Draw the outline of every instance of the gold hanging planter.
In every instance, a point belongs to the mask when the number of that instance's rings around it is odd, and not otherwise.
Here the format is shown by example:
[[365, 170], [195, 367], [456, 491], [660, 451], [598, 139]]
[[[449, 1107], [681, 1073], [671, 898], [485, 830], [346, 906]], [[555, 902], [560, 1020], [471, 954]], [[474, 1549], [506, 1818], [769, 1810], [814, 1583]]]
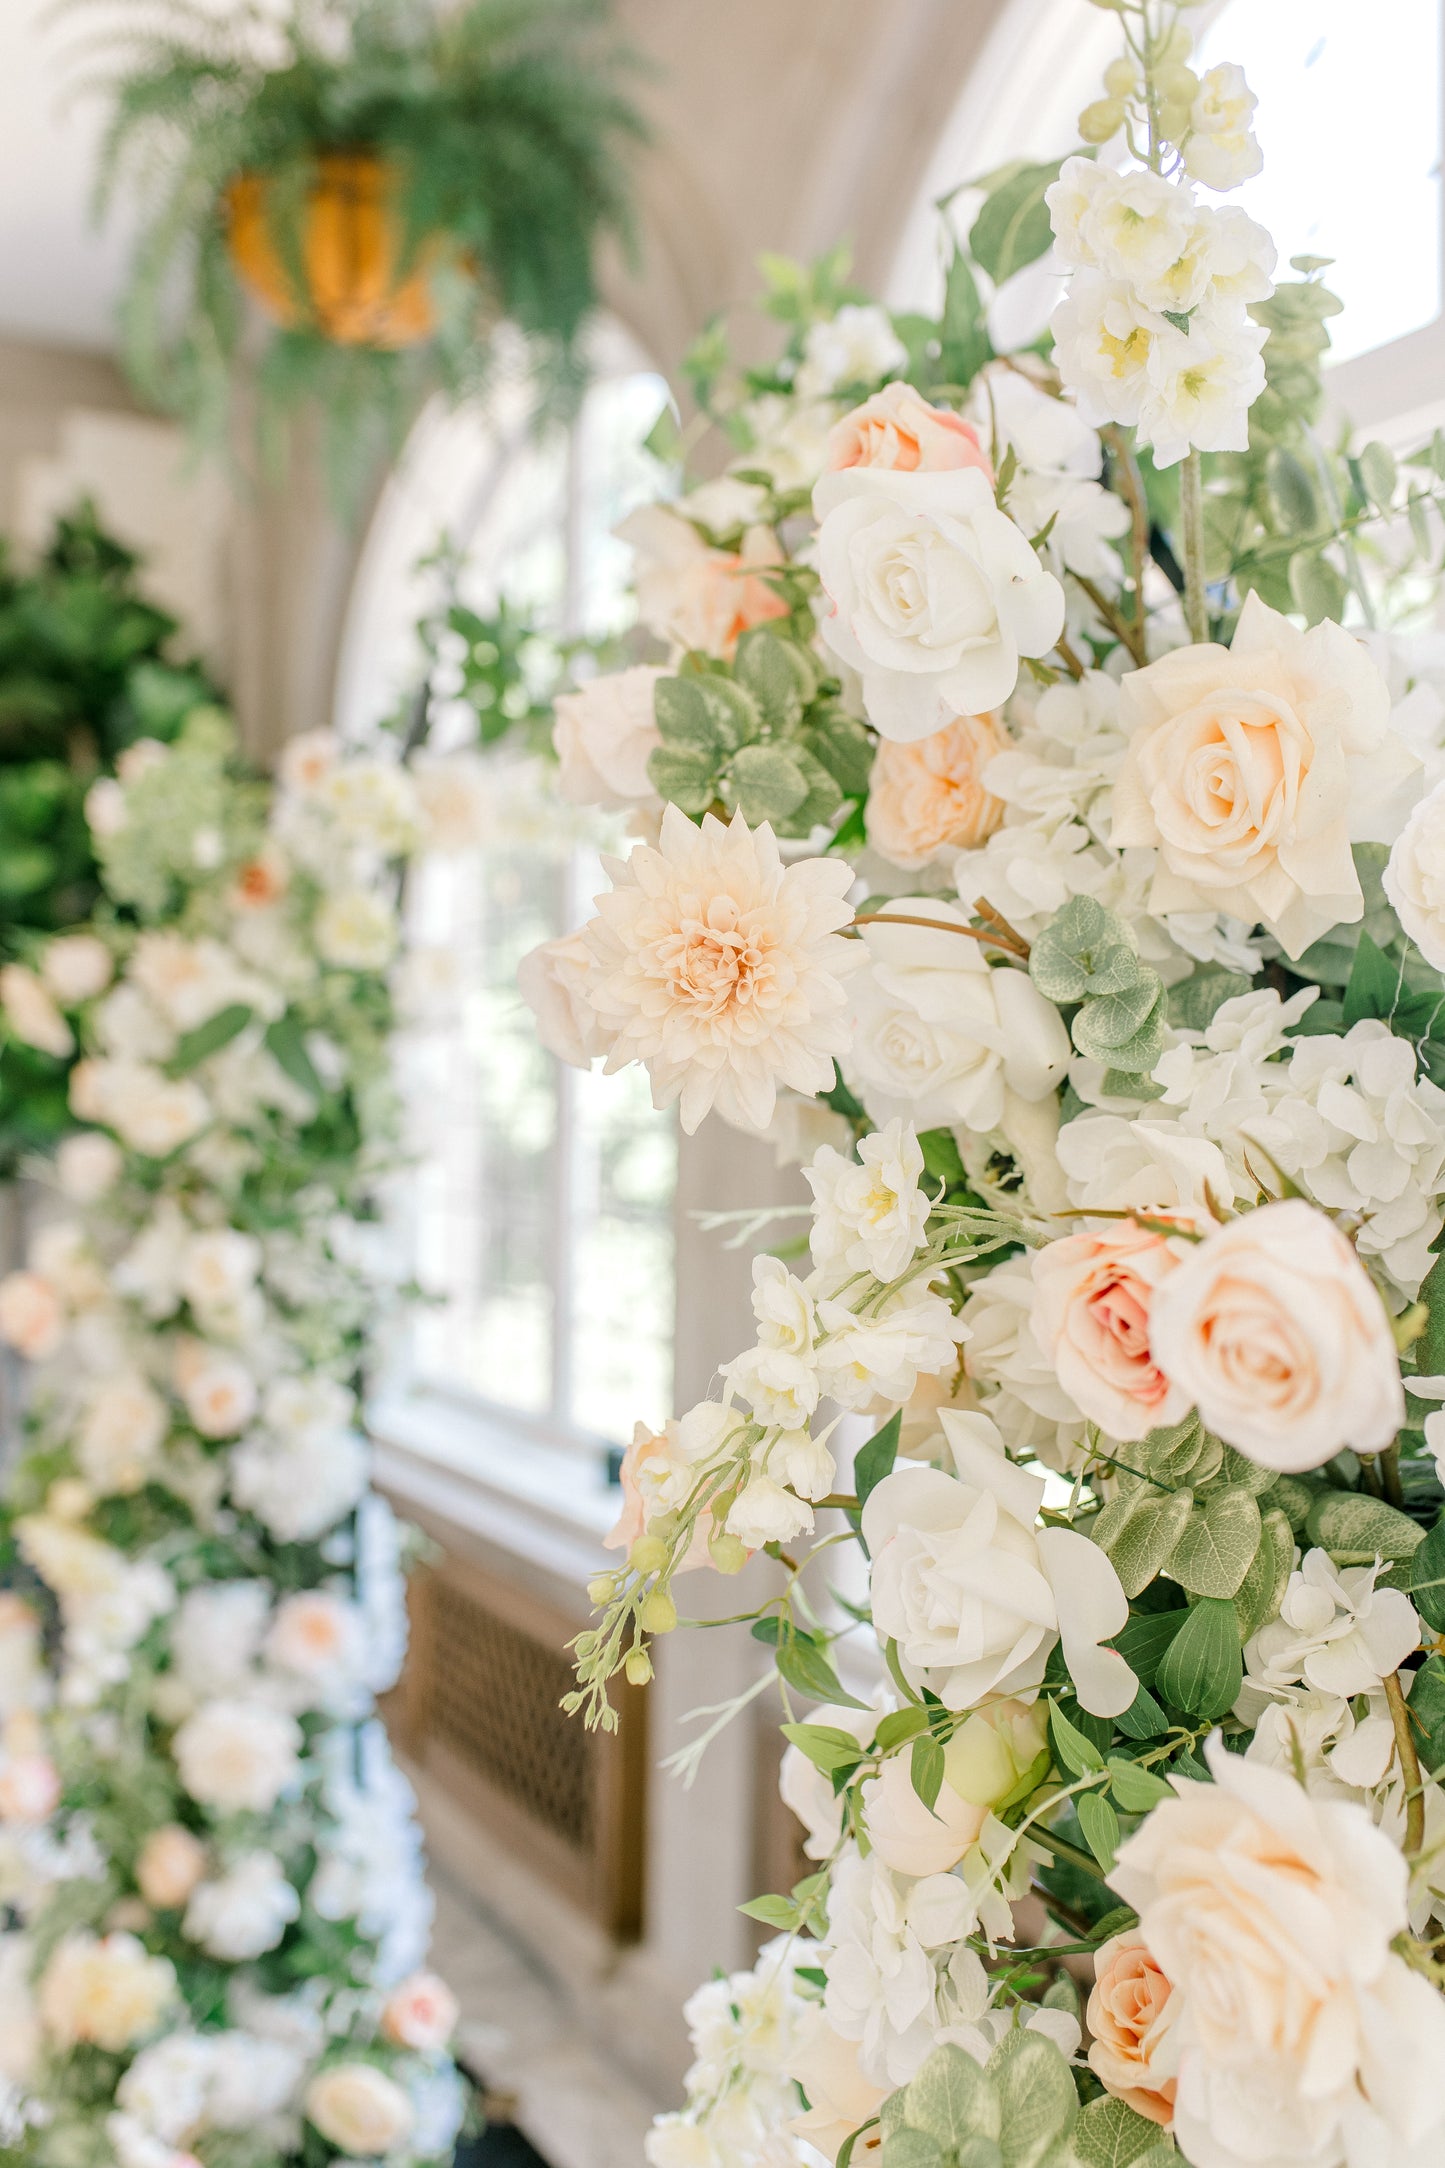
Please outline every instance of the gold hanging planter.
[[299, 255], [304, 278], [300, 283], [276, 244], [269, 216], [272, 178], [256, 171], [241, 173], [226, 189], [229, 247], [238, 276], [267, 313], [286, 328], [307, 328], [340, 345], [396, 350], [419, 344], [431, 336], [437, 322], [428, 278], [440, 252], [440, 241], [424, 242], [404, 275], [397, 270], [403, 251], [403, 226], [395, 207], [397, 175], [392, 163], [376, 151], [319, 152], [303, 213]]

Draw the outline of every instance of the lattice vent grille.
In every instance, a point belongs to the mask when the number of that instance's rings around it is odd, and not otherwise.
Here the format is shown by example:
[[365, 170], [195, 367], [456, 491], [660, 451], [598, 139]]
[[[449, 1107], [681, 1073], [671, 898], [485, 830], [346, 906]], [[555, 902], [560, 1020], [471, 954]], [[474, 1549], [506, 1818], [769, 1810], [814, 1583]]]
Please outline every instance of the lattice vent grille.
[[432, 1589], [433, 1670], [431, 1679], [430, 1730], [436, 1739], [576, 1853], [588, 1856], [596, 1846], [594, 1744], [584, 1725], [563, 1715], [558, 1702], [573, 1683], [569, 1660], [517, 1628], [445, 1580]]

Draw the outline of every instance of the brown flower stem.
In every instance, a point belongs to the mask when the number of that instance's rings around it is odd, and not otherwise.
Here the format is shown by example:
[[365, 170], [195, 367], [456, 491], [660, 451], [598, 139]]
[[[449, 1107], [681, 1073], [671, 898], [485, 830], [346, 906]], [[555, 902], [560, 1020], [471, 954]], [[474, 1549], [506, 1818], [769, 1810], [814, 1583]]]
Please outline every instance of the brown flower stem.
[[1142, 623], [1127, 618], [1091, 579], [1072, 571], [1070, 576], [1091, 602], [1100, 616], [1124, 646], [1137, 666], [1143, 667], [1148, 659]]
[[1209, 637], [1208, 607], [1204, 567], [1205, 541], [1203, 502], [1202, 459], [1198, 449], [1191, 449], [1181, 466], [1180, 487], [1181, 538], [1185, 585], [1184, 610], [1191, 639], [1197, 643], [1207, 642]]
[[1398, 1671], [1386, 1675], [1383, 1684], [1393, 1726], [1397, 1753], [1406, 1790], [1406, 1823], [1404, 1849], [1407, 1858], [1415, 1858], [1422, 1848], [1425, 1831], [1425, 1804], [1421, 1771], [1411, 1729], [1408, 1710]]
[[1019, 946], [1020, 936], [1010, 939], [995, 931], [981, 931], [972, 927], [936, 920], [918, 915], [881, 910], [858, 917], [848, 926], [839, 930], [845, 935], [861, 937], [864, 930], [873, 923], [910, 926], [962, 935], [984, 945], [994, 946], [1008, 952], [1026, 962], [1029, 951], [1026, 946]]
[[1085, 675], [1085, 667], [1062, 631], [1055, 643], [1055, 650], [1060, 657], [1069, 673], [1075, 681], [1082, 680]]
[[1014, 948], [1021, 958], [1028, 958], [1031, 953], [1031, 945], [985, 897], [974, 898], [972, 906], [975, 915], [996, 929]]

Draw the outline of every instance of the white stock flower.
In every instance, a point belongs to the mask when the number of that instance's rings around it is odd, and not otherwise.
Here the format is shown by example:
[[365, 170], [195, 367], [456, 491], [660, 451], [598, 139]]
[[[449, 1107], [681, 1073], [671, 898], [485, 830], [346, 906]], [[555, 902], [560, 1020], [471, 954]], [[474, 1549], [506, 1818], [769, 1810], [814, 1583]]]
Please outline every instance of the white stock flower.
[[1257, 1723], [1263, 1702], [1298, 1686], [1343, 1699], [1379, 1693], [1383, 1683], [1421, 1643], [1421, 1622], [1407, 1596], [1398, 1590], [1375, 1586], [1382, 1565], [1337, 1568], [1326, 1551], [1317, 1548], [1306, 1551], [1299, 1569], [1292, 1573], [1278, 1616], [1262, 1627], [1245, 1647], [1246, 1678], [1239, 1706], [1247, 1724]]
[[[851, 1076], [876, 1122], [903, 1118], [920, 1130], [957, 1122], [980, 1132], [999, 1128], [1009, 1092], [1031, 1102], [1050, 1095], [1065, 1073], [1072, 1049], [1058, 1010], [1040, 995], [1025, 971], [989, 966], [983, 947], [966, 932], [967, 918], [958, 907], [935, 898], [894, 897], [868, 916], [862, 940], [867, 965], [853, 980]], [[888, 924], [896, 913], [930, 920], [930, 926]]]
[[1320, 1466], [1346, 1445], [1366, 1454], [1388, 1448], [1405, 1421], [1405, 1403], [1394, 1339], [1383, 1303], [1347, 1240], [1324, 1214], [1297, 1198], [1249, 1211], [1207, 1235], [1156, 1289], [1149, 1316], [1152, 1355], [1167, 1378], [1189, 1395], [1207, 1428], [1265, 1468], [1296, 1472]]
[[1222, 63], [1204, 72], [1190, 110], [1190, 133], [1183, 149], [1184, 169], [1190, 178], [1215, 191], [1228, 191], [1259, 174], [1263, 166], [1261, 150], [1252, 130], [1252, 116], [1258, 104], [1238, 64]]
[[217, 1878], [200, 1882], [191, 1893], [182, 1922], [182, 1933], [212, 1956], [233, 1964], [249, 1961], [278, 1946], [288, 1925], [300, 1915], [300, 1899], [275, 1855], [263, 1849], [243, 1853]]
[[948, 1299], [915, 1283], [862, 1312], [851, 1307], [854, 1298], [820, 1295], [816, 1307], [817, 1322], [824, 1329], [816, 1347], [821, 1394], [847, 1409], [866, 1409], [876, 1398], [900, 1404], [912, 1396], [920, 1376], [955, 1368], [958, 1342], [968, 1335]]
[[742, 1127], [764, 1129], [771, 1119], [780, 1083], [810, 1094], [831, 1086], [834, 1058], [848, 1043], [841, 978], [856, 960], [837, 930], [852, 921], [845, 895], [853, 877], [850, 866], [818, 857], [784, 866], [770, 826], [750, 830], [739, 813], [727, 827], [709, 815], [699, 829], [673, 804], [663, 813], [659, 848], [639, 845], [626, 862], [605, 861], [613, 886], [596, 900], [598, 914], [583, 931], [594, 961], [588, 993], [610, 1041], [608, 1073], [636, 1059], [648, 1069], [657, 1106], [679, 1101], [682, 1126], [690, 1135], [712, 1106]]
[[1232, 301], [1199, 308], [1184, 331], [1144, 303], [1131, 285], [1088, 270], [1077, 272], [1052, 318], [1059, 368], [1086, 419], [1098, 426], [1111, 421], [1133, 425], [1160, 467], [1177, 463], [1193, 448], [1216, 451], [1245, 450], [1248, 442], [1248, 410], [1264, 387], [1262, 351], [1267, 334]]
[[998, 707], [1015, 690], [1021, 658], [1046, 655], [1064, 626], [1064, 592], [1014, 522], [998, 510], [988, 480], [974, 467], [937, 472], [852, 468], [824, 476], [814, 493], [818, 570], [831, 608], [821, 621], [822, 638], [844, 664], [860, 672], [867, 715], [881, 736], [906, 741], [925, 737], [944, 727], [956, 713], [978, 713]]
[[834, 1866], [830, 1886], [827, 1933], [820, 1959], [827, 1980], [823, 2007], [830, 2026], [844, 2039], [859, 2044], [859, 2067], [870, 2083], [893, 2086], [908, 2082], [931, 2051], [940, 2028], [961, 2012], [953, 1972], [962, 1969], [966, 1980], [973, 1952], [956, 1947], [978, 1924], [978, 1906], [964, 1878], [938, 1873], [919, 1880], [894, 1874], [875, 1852], [865, 1860], [850, 1846]]
[[657, 682], [665, 674], [660, 668], [642, 664], [617, 673], [593, 678], [576, 691], [558, 696], [554, 705], [554, 743], [559, 763], [557, 788], [568, 803], [620, 809], [656, 796], [647, 768], [649, 756], [661, 743], [654, 716], [654, 695]]
[[381, 895], [360, 888], [341, 890], [325, 898], [318, 912], [312, 929], [317, 950], [324, 961], [338, 968], [363, 972], [382, 971], [395, 955], [400, 933], [393, 908]]
[[1121, 1848], [1109, 1882], [1139, 1914], [1139, 1935], [1172, 1986], [1178, 2082], [1173, 2133], [1185, 2157], [1199, 2168], [1237, 2168], [1241, 2162], [1306, 2164], [1311, 2168], [1377, 2161], [1398, 2168], [1424, 2168], [1439, 2156], [1442, 2116], [1435, 2076], [1445, 2055], [1445, 2007], [1435, 1989], [1391, 1950], [1392, 1940], [1407, 1928], [1406, 1865], [1398, 1849], [1354, 1802], [1311, 1798], [1291, 1776], [1227, 1752], [1217, 1738], [1207, 1748], [1213, 1784], [1175, 1778], [1176, 1797], [1160, 1804]]
[[1388, 688], [1358, 642], [1329, 620], [1302, 632], [1251, 593], [1244, 604], [1230, 649], [1208, 644], [1179, 649], [1123, 679], [1120, 710], [1131, 741], [1114, 790], [1113, 844], [1154, 846], [1160, 855], [1148, 906], [1155, 914], [1211, 908], [1266, 925], [1292, 957], [1337, 924], [1358, 922], [1364, 905], [1349, 846], [1375, 804], [1415, 763], [1390, 732]]
[[804, 337], [803, 356], [795, 378], [796, 389], [804, 399], [813, 399], [857, 386], [870, 385], [904, 367], [909, 357], [886, 311], [872, 304], [844, 303], [832, 317], [811, 324]]
[[872, 1608], [878, 1631], [897, 1642], [900, 1662], [911, 1683], [929, 1688], [951, 1709], [971, 1709], [990, 1695], [1015, 1694], [1038, 1686], [1055, 1643], [1061, 1642], [1079, 1701], [1095, 1715], [1116, 1715], [1133, 1701], [1138, 1682], [1124, 1658], [1100, 1645], [1122, 1629], [1129, 1611], [1114, 1568], [1099, 1548], [1071, 1529], [1037, 1526], [1046, 1483], [1009, 1463], [996, 1427], [986, 1416], [945, 1410], [939, 1415], [957, 1473], [916, 1465], [898, 1468], [873, 1489], [863, 1509], [863, 1532], [873, 1564]]
[[316, 794], [346, 841], [360, 849], [388, 858], [406, 853], [416, 841], [419, 825], [416, 788], [409, 772], [394, 761], [348, 753], [330, 765], [317, 782]]
[[298, 1775], [303, 1736], [293, 1717], [255, 1701], [224, 1699], [205, 1703], [175, 1734], [172, 1747], [182, 1783], [195, 1801], [224, 1813], [242, 1811], [269, 1812]]
[[805, 1429], [821, 1398], [814, 1344], [816, 1325], [811, 1290], [775, 1256], [764, 1254], [754, 1258], [752, 1308], [760, 1330], [756, 1346], [722, 1367], [721, 1374], [754, 1410], [760, 1422], [790, 1430]]
[[925, 1164], [913, 1125], [897, 1118], [860, 1140], [855, 1160], [825, 1145], [803, 1170], [814, 1196], [814, 1217], [809, 1244], [816, 1266], [870, 1274], [886, 1282], [900, 1276], [925, 1238], [930, 1201], [919, 1187]]

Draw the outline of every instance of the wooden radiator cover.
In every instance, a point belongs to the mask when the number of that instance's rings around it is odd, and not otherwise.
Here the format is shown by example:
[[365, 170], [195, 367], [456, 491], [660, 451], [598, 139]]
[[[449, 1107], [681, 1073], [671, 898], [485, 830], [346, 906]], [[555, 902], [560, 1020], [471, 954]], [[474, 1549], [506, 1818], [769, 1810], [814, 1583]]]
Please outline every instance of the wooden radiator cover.
[[620, 1730], [611, 1736], [587, 1730], [580, 1716], [566, 1716], [558, 1704], [574, 1682], [567, 1647], [578, 1622], [470, 1558], [447, 1552], [414, 1575], [410, 1591], [411, 1649], [401, 1684], [389, 1698], [385, 1716], [401, 1751], [431, 1782], [619, 1942], [637, 1940], [643, 1928], [646, 1691], [613, 1686]]

